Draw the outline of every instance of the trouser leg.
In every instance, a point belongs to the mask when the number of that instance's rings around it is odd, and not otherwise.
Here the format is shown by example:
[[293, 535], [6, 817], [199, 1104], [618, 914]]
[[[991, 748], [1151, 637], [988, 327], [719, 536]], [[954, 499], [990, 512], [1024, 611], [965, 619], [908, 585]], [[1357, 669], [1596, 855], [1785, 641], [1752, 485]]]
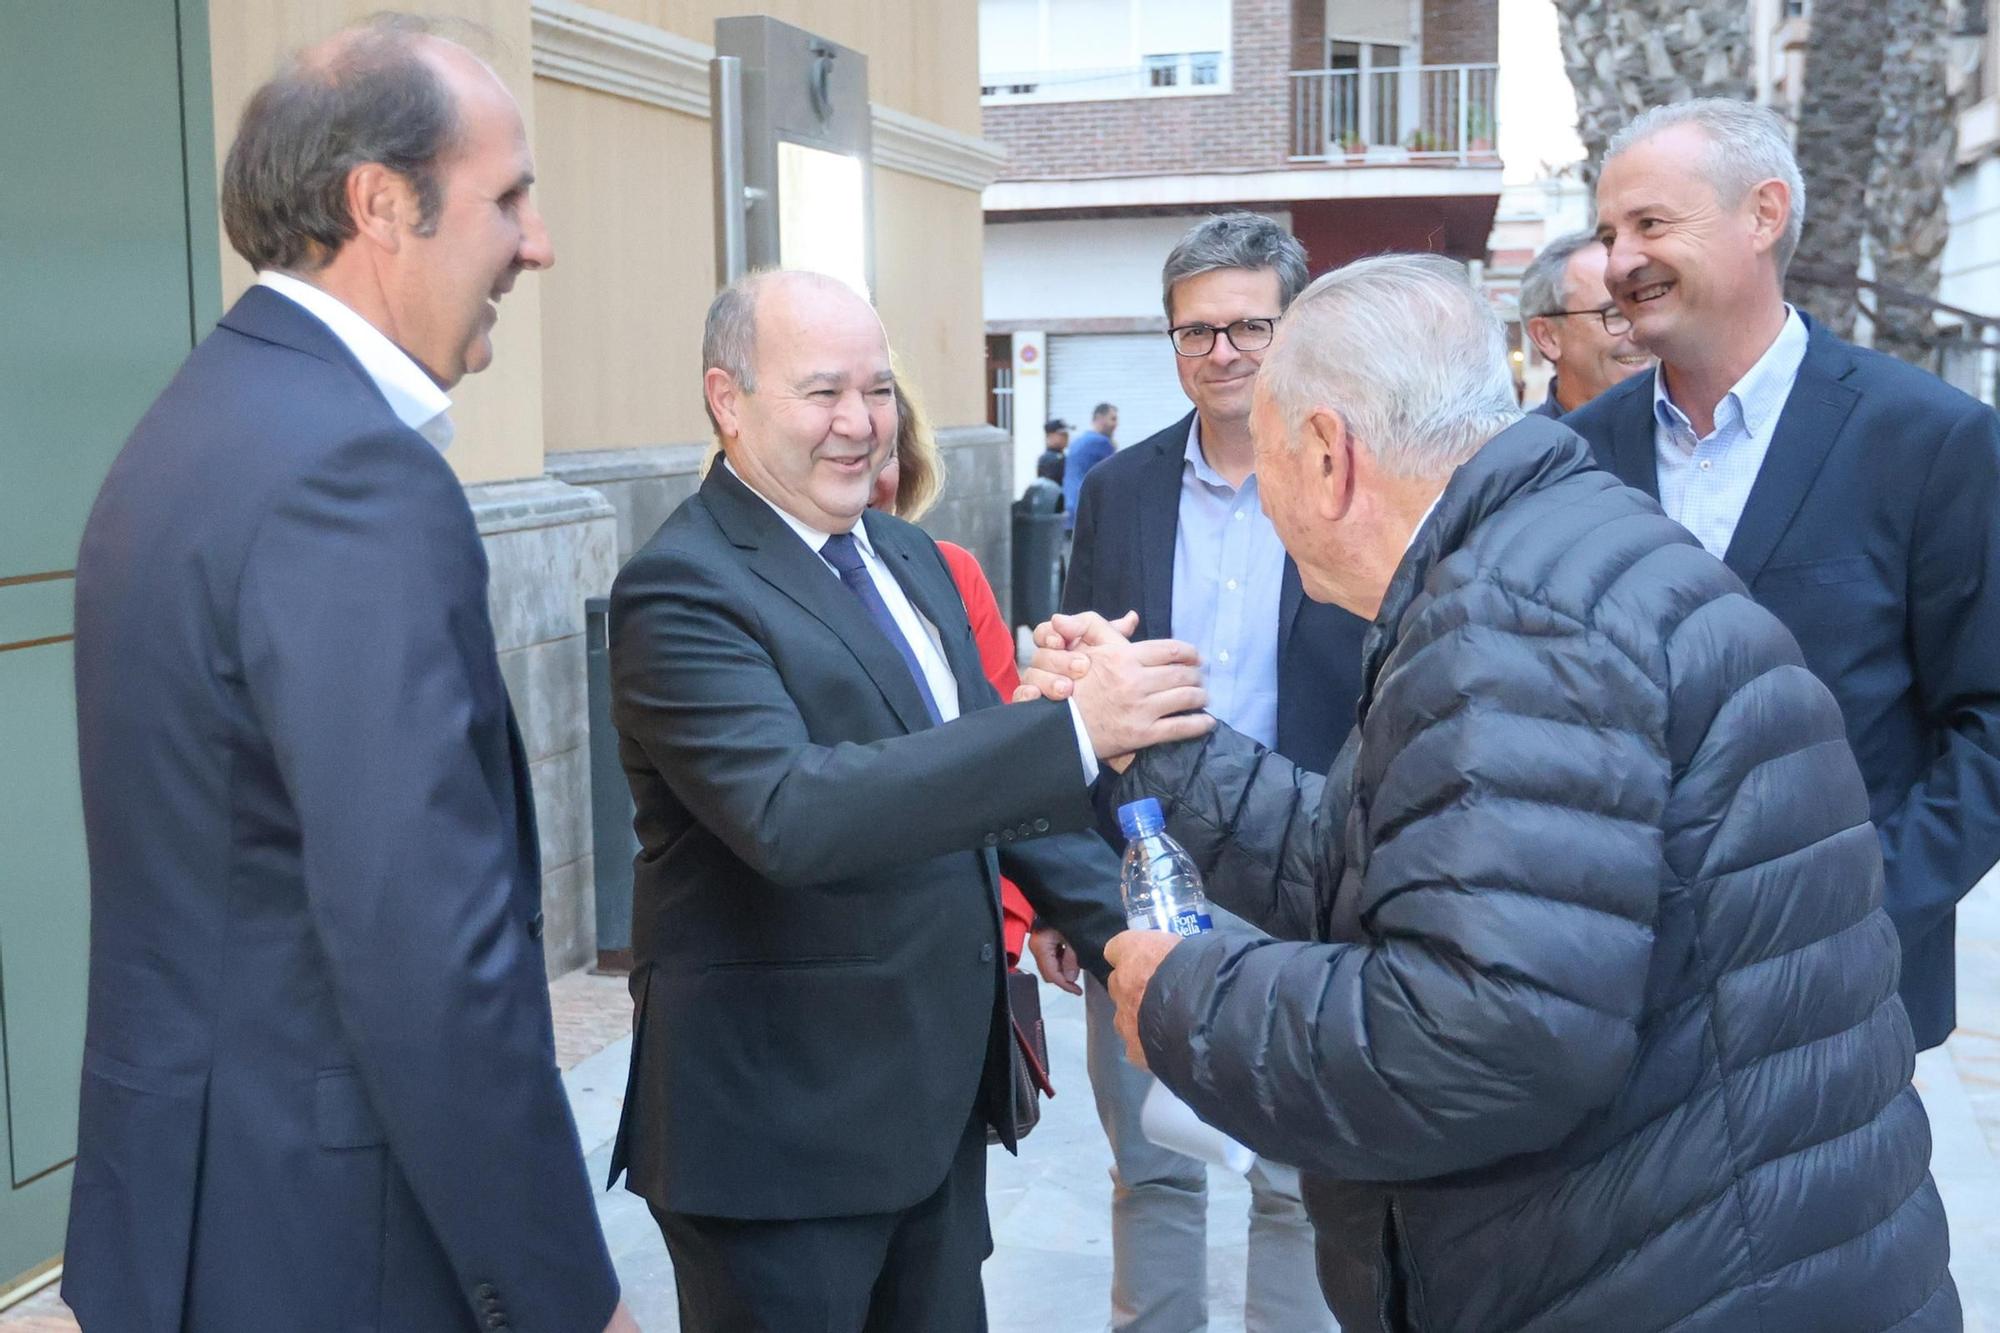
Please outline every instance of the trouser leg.
[[1112, 1328], [1133, 1333], [1189, 1333], [1207, 1328], [1206, 1221], [1206, 1168], [1201, 1162], [1153, 1144], [1139, 1129], [1140, 1112], [1153, 1077], [1130, 1064], [1113, 1023], [1114, 1007], [1102, 985], [1086, 977], [1087, 1056], [1093, 1092], [1113, 1156], [1112, 1238], [1113, 1248]]

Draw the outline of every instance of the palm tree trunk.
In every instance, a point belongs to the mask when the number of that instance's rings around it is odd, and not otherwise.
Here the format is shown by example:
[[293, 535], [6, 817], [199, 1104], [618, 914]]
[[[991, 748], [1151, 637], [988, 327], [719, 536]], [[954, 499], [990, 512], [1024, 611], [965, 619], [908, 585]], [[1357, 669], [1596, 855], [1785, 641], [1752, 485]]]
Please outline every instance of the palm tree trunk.
[[1854, 281], [1859, 271], [1863, 236], [1867, 229], [1867, 196], [1875, 162], [1877, 127], [1882, 111], [1884, 58], [1888, 27], [1885, 0], [1820, 0], [1813, 10], [1796, 147], [1805, 183], [1806, 221], [1797, 257], [1801, 270], [1791, 285], [1793, 298], [1842, 338], [1852, 337], [1857, 309]]
[[[1870, 247], [1876, 279], [1886, 286], [1934, 298], [1939, 284], [1942, 256], [1948, 232], [1947, 191], [1956, 162], [1956, 112], [1947, 84], [1949, 45], [1947, 6], [1939, 0], [1882, 0], [1887, 10], [1887, 45], [1880, 64], [1883, 72], [1873, 172], [1869, 183]], [[1929, 366], [1933, 352], [1926, 336], [1933, 325], [1927, 310], [1914, 304], [1899, 304], [1887, 292], [1878, 295], [1874, 346], [1908, 360]]]

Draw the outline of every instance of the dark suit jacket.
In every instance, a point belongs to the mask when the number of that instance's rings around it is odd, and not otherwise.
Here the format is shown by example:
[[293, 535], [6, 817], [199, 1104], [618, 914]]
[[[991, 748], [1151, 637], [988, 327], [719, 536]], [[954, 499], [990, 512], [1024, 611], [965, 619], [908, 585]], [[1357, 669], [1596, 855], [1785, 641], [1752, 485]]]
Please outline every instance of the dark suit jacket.
[[[1138, 638], [1172, 638], [1172, 593], [1179, 506], [1188, 437], [1194, 417], [1192, 412], [1179, 422], [1102, 462], [1085, 481], [1063, 600], [1065, 612], [1095, 610], [1111, 618], [1138, 609]], [[1303, 769], [1325, 773], [1354, 723], [1362, 670], [1362, 642], [1370, 624], [1344, 609], [1305, 598], [1295, 562], [1286, 558], [1280, 604], [1277, 751]], [[1114, 820], [1101, 830], [1121, 845]]]
[[[1955, 1023], [1954, 907], [2000, 856], [2000, 421], [1991, 410], [1927, 373], [1887, 356], [1847, 345], [1810, 321], [1809, 349], [1724, 560], [1798, 639], [1807, 662], [1836, 696], [1867, 786], [1885, 857], [1885, 904], [1904, 945], [1901, 990], [1920, 1049], [1943, 1041]], [[1651, 373], [1634, 376], [1563, 420], [1590, 441], [1599, 462], [1627, 484], [1658, 496]]]
[[280, 294], [253, 287], [194, 352], [115, 461], [84, 532], [76, 579], [76, 683], [92, 903], [88, 1022], [63, 1294], [87, 1327], [119, 1330], [602, 1329], [618, 1296], [554, 1057], [539, 926], [539, 864], [528, 775], [488, 627], [486, 560], [462, 489], [436, 449], [398, 421], [358, 364], [322, 324]]
[[897, 1211], [935, 1192], [975, 1113], [1013, 1142], [997, 883], [1003, 868], [1041, 913], [1065, 924], [1087, 965], [1102, 973], [1101, 945], [1120, 929], [1115, 861], [1093, 836], [1047, 836], [1085, 828], [1092, 817], [1068, 706], [1041, 702], [1003, 707], [986, 679], [961, 599], [934, 542], [914, 526], [871, 511], [866, 530], [917, 610], [936, 628], [959, 687], [962, 717], [934, 727], [903, 659], [827, 564], [727, 468], [718, 466], [619, 574], [610, 600], [614, 714], [637, 813], [633, 992], [638, 1010], [633, 1064], [611, 1176], [629, 1169], [629, 1187], [666, 1211], [739, 1218], [800, 1219]]

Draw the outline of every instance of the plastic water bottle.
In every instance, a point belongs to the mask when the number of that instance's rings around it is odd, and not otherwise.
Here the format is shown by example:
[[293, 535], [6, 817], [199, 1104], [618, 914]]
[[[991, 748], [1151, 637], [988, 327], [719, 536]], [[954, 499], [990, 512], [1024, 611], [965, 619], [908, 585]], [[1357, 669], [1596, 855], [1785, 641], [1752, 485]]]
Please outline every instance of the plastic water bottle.
[[[1118, 819], [1129, 843], [1122, 864], [1120, 884], [1129, 926], [1137, 930], [1163, 930], [1188, 938], [1213, 929], [1200, 874], [1183, 848], [1164, 832], [1164, 816], [1157, 799], [1145, 798], [1119, 807]], [[1157, 1079], [1148, 1091], [1141, 1110], [1141, 1132], [1160, 1146], [1242, 1174], [1256, 1161], [1254, 1152], [1202, 1121]]]
[[1157, 799], [1144, 798], [1119, 807], [1118, 820], [1128, 842], [1121, 870], [1120, 886], [1129, 926], [1134, 929], [1167, 931], [1186, 937], [1212, 930], [1212, 923], [1198, 870], [1182, 847], [1164, 832], [1164, 816]]

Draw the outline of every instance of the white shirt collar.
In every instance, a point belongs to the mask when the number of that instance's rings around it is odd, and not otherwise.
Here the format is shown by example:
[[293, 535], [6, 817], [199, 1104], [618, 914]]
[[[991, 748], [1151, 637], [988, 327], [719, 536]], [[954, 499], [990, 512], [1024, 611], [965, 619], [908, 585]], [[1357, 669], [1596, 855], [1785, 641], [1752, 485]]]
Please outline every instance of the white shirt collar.
[[[1786, 318], [1777, 337], [1753, 365], [1726, 394], [1716, 410], [1715, 429], [1721, 430], [1724, 407], [1733, 402], [1736, 418], [1748, 434], [1761, 438], [1767, 435], [1784, 406], [1809, 347], [1810, 336], [1796, 309], [1786, 304]], [[1653, 400], [1656, 420], [1669, 426], [1679, 424], [1692, 430], [1691, 421], [1668, 393], [1664, 365], [1655, 369]]]
[[1422, 531], [1430, 516], [1434, 513], [1442, 499], [1443, 491], [1438, 493], [1419, 519], [1406, 542], [1404, 555], [1407, 556], [1417, 536]]
[[257, 283], [286, 297], [321, 321], [359, 362], [398, 419], [442, 451], [451, 443], [455, 429], [448, 415], [452, 401], [428, 374], [392, 340], [338, 298], [296, 277], [267, 269], [258, 273]]
[[[721, 464], [748, 489], [768, 506], [815, 553], [820, 552], [833, 534], [809, 525], [776, 504], [749, 483], [725, 456]], [[873, 558], [875, 554], [864, 523], [858, 519], [851, 531], [865, 555]]]

